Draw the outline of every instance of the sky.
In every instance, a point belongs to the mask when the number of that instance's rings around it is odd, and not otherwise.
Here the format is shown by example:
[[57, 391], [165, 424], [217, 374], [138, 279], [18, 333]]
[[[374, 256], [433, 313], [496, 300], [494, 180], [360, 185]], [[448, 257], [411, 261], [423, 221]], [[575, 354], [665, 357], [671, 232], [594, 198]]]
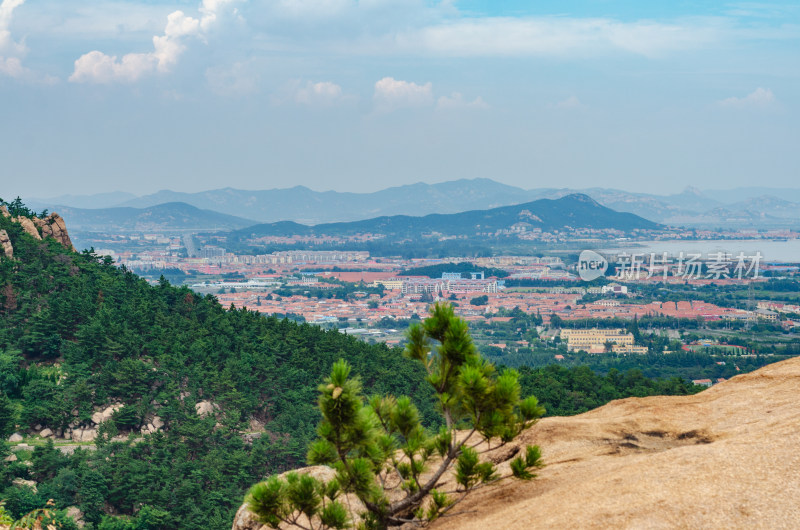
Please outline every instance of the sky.
[[721, 189], [742, 186], [800, 187], [800, 5], [796, 0], [768, 2], [670, 1], [292, 0], [0, 0], [0, 197], [38, 197], [118, 191], [144, 194], [163, 189], [194, 191], [219, 188], [267, 189], [304, 185], [313, 189], [369, 192], [396, 185], [483, 177], [522, 187], [609, 187], [642, 192], [677, 193], [687, 186]]

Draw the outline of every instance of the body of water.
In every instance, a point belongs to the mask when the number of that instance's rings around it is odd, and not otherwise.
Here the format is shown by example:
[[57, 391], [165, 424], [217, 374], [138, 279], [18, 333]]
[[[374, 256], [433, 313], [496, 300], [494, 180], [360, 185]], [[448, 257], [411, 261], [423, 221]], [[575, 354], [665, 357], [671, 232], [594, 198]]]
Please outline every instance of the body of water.
[[599, 249], [599, 252], [606, 254], [631, 253], [642, 253], [646, 254], [655, 253], [659, 255], [666, 252], [671, 256], [677, 256], [682, 252], [686, 255], [690, 253], [698, 253], [704, 256], [721, 252], [728, 253], [735, 257], [742, 253], [749, 257], [760, 251], [762, 257], [762, 263], [769, 262], [796, 263], [800, 262], [800, 239], [786, 241], [774, 240], [732, 240], [666, 241], [645, 241], [635, 242]]

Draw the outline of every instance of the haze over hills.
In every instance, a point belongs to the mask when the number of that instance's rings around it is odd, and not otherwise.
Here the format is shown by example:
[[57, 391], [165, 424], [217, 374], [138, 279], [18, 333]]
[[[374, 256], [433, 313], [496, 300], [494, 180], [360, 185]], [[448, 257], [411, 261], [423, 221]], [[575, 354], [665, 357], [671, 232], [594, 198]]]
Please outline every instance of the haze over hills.
[[455, 236], [473, 236], [479, 234], [493, 234], [516, 227], [522, 230], [540, 229], [544, 231], [557, 230], [567, 228], [615, 229], [625, 231], [640, 229], [658, 230], [661, 225], [627, 212], [618, 212], [603, 206], [585, 194], [571, 194], [557, 199], [542, 199], [522, 204], [450, 214], [432, 214], [416, 217], [402, 215], [378, 217], [361, 221], [323, 224], [310, 226], [289, 222], [270, 223], [252, 226], [235, 232], [238, 237], [297, 235], [316, 235], [343, 236], [368, 233], [407, 238], [418, 238], [428, 234], [437, 234]]
[[[32, 206], [66, 211], [65, 206], [81, 208], [94, 207], [98, 208], [121, 207], [146, 208], [170, 202], [182, 202], [198, 208], [250, 219], [263, 223], [290, 221], [307, 225], [355, 221], [383, 216], [404, 215], [421, 216], [436, 213], [446, 214], [518, 204], [543, 198], [555, 199], [574, 193], [584, 193], [605, 206], [619, 211], [632, 213], [662, 224], [702, 227], [747, 228], [780, 228], [800, 225], [800, 189], [789, 189], [758, 187], [723, 190], [703, 190], [688, 188], [679, 194], [661, 195], [638, 193], [600, 187], [581, 190], [562, 188], [536, 188], [527, 190], [484, 178], [458, 180], [434, 184], [420, 183], [395, 187], [371, 193], [359, 193], [330, 191], [320, 192], [301, 186], [289, 188], [251, 191], [226, 188], [193, 193], [178, 192], [167, 190], [139, 197], [120, 192], [91, 195], [74, 195], [28, 201]], [[75, 221], [83, 227], [91, 224], [76, 216]]]
[[221, 229], [236, 229], [251, 225], [254, 221], [209, 210], [204, 210], [185, 203], [173, 202], [145, 208], [121, 207], [94, 209], [87, 209], [64, 207], [58, 208], [69, 221], [70, 226], [77, 230], [90, 231], [133, 231], [168, 229], [204, 230]]

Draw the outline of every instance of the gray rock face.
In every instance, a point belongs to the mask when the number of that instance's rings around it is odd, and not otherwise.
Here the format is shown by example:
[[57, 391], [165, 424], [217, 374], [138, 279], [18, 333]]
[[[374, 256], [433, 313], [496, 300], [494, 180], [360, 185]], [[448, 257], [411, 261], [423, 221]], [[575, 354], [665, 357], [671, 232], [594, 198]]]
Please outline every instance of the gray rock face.
[[16, 443], [21, 442], [23, 441], [23, 437], [22, 435], [18, 433], [13, 433], [8, 439], [9, 442]]
[[45, 428], [38, 434], [43, 438], [47, 438], [53, 436], [53, 432], [51, 429], [47, 428]]

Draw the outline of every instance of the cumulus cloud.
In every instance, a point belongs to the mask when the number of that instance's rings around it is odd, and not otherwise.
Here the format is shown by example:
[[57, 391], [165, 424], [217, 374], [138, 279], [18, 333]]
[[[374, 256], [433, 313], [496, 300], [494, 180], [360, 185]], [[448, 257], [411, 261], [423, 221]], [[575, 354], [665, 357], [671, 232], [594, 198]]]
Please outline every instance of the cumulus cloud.
[[12, 40], [9, 28], [14, 10], [23, 4], [25, 0], [3, 0], [0, 4], [0, 73], [9, 76], [17, 78], [26, 76], [31, 72], [23, 66], [19, 56], [25, 54], [25, 46]]
[[383, 111], [389, 111], [400, 108], [420, 107], [432, 105], [434, 100], [432, 88], [432, 83], [428, 82], [423, 85], [401, 80], [397, 80], [391, 77], [385, 77], [375, 83], [373, 99], [377, 109]]
[[770, 106], [776, 102], [776, 98], [771, 90], [759, 87], [751, 93], [743, 97], [729, 97], [719, 102], [720, 105], [724, 107], [737, 108], [762, 108]]
[[463, 109], [483, 109], [488, 108], [488, 104], [479, 96], [471, 101], [467, 100], [460, 92], [454, 92], [449, 96], [442, 96], [438, 98], [436, 106], [438, 110]]
[[342, 87], [335, 83], [326, 81], [313, 83], [309, 80], [306, 84], [298, 86], [294, 93], [294, 102], [307, 105], [330, 105], [342, 100], [343, 96]]
[[130, 53], [118, 58], [96, 50], [85, 54], [75, 61], [75, 69], [69, 80], [75, 82], [104, 83], [121, 82], [134, 82], [147, 75], [154, 73], [167, 73], [175, 66], [186, 47], [185, 41], [188, 36], [204, 37], [217, 20], [222, 8], [236, 0], [203, 0], [199, 8], [200, 19], [185, 15], [183, 11], [177, 10], [168, 15], [163, 35], [153, 36], [153, 51], [142, 53]]

